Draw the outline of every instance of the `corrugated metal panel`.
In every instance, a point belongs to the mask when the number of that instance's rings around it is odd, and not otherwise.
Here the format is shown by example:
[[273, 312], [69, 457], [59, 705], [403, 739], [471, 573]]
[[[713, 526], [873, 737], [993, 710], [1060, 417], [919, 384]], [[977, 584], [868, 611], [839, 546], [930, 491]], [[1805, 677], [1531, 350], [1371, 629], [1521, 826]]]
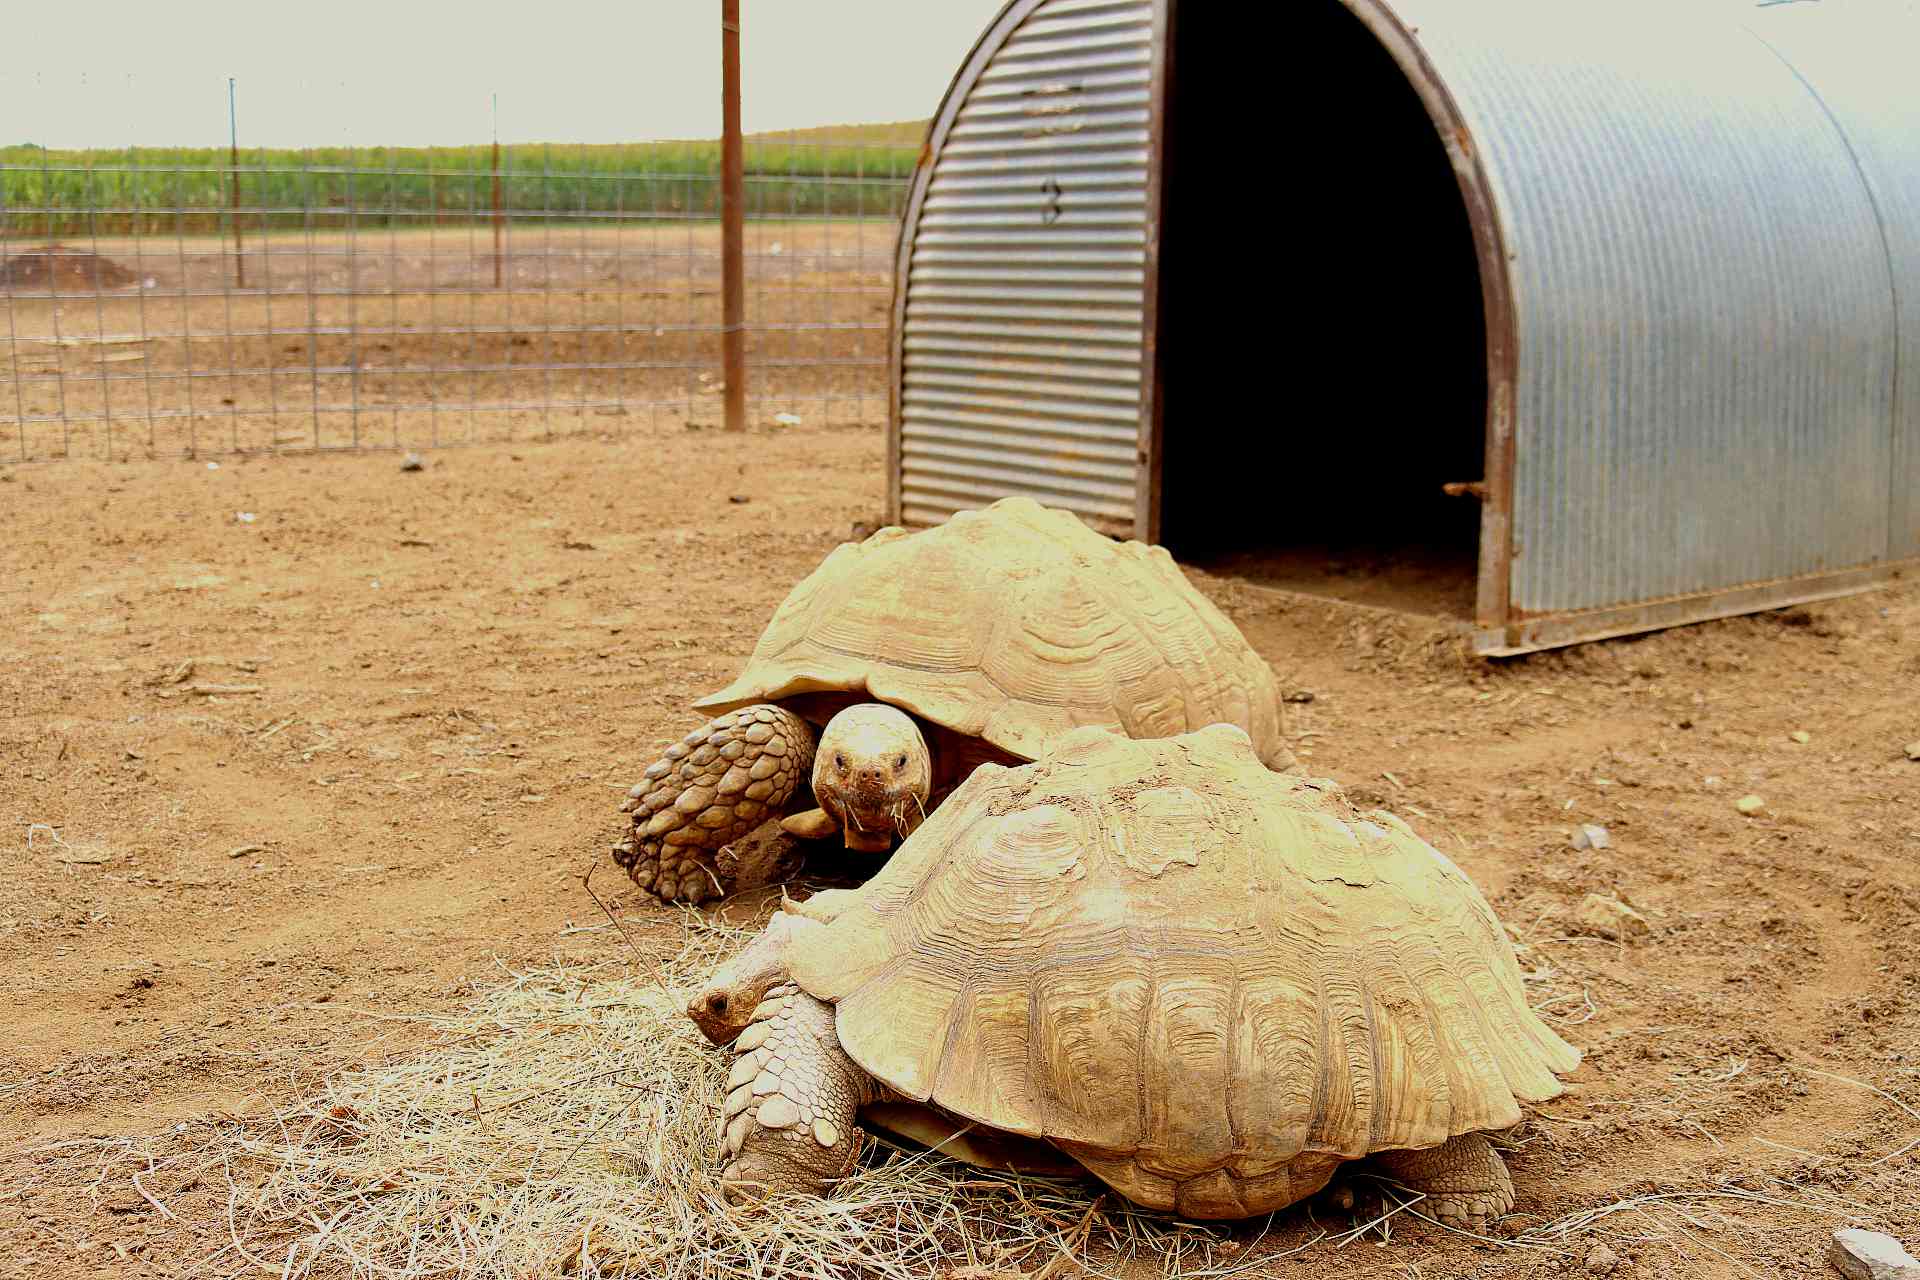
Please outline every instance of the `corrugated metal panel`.
[[937, 153], [910, 236], [900, 346], [898, 457], [901, 516], [923, 524], [1016, 493], [1072, 510], [1102, 527], [1131, 532], [1136, 506], [1147, 256], [1149, 133], [1154, 21], [1153, 0], [1047, 0], [1012, 29], [968, 90]]
[[1844, 139], [1820, 101], [1764, 43], [1723, 15], [1632, 4], [1590, 5], [1551, 0], [1392, 0], [1457, 103], [1499, 207], [1518, 331], [1510, 600], [1517, 617], [1649, 601], [1865, 565], [1886, 556], [1895, 346], [1892, 284], [1877, 214]]
[[[1514, 652], [1864, 589], [1920, 556], [1920, 101], [1908, 89], [1917, 13], [1902, 1], [1673, 7], [1660, 0], [1341, 0], [1385, 44], [1428, 106], [1459, 175], [1486, 289], [1490, 407], [1477, 644], [1486, 652]], [[1015, 492], [1067, 507], [1116, 532], [1157, 518], [1142, 423], [1156, 396], [1141, 381], [1154, 344], [1148, 318], [1156, 287], [1158, 0], [1011, 0], [948, 95], [903, 230], [896, 313], [891, 499], [898, 516], [921, 523]], [[1187, 22], [1219, 16], [1196, 2], [1182, 8]]]
[[1750, 13], [1750, 29], [1792, 66], [1827, 109], [1846, 140], [1870, 194], [1891, 268], [1897, 311], [1898, 350], [1892, 428], [1892, 464], [1888, 472], [1890, 511], [1889, 558], [1920, 557], [1920, 96], [1914, 92], [1915, 56], [1920, 50], [1920, 23], [1912, 6], [1888, 7], [1859, 2], [1844, 6], [1821, 4], [1771, 5]]

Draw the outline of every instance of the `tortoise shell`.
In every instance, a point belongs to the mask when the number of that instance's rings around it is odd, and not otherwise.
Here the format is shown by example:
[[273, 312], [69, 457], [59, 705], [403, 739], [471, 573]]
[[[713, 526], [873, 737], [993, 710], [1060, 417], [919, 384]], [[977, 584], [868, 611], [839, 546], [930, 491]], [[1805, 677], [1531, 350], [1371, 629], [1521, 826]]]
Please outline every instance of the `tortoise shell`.
[[837, 1035], [851, 1058], [895, 1091], [984, 1125], [1053, 1142], [1136, 1202], [1203, 1216], [1234, 1216], [1288, 1203], [1320, 1188], [1338, 1162], [1385, 1150], [1432, 1148], [1453, 1136], [1517, 1124], [1520, 1101], [1552, 1098], [1579, 1056], [1528, 1008], [1512, 946], [1486, 900], [1453, 864], [1392, 815], [1356, 811], [1332, 783], [1267, 771], [1243, 732], [1224, 724], [1168, 740], [1130, 741], [1099, 730], [1071, 732], [1038, 765], [980, 768], [882, 868], [858, 901], [828, 926], [795, 941], [790, 970], [802, 989], [837, 1004]]
[[1013, 497], [916, 533], [891, 527], [835, 550], [779, 607], [737, 681], [695, 704], [712, 715], [745, 705], [825, 694], [873, 698], [1029, 761], [1050, 742], [1076, 726], [1101, 726], [1135, 737], [1167, 737], [1218, 722], [1240, 725], [1251, 735], [1261, 758], [1277, 768], [1288, 763], [1274, 673], [1223, 614], [1192, 587], [1165, 549], [1103, 537], [1069, 513]]

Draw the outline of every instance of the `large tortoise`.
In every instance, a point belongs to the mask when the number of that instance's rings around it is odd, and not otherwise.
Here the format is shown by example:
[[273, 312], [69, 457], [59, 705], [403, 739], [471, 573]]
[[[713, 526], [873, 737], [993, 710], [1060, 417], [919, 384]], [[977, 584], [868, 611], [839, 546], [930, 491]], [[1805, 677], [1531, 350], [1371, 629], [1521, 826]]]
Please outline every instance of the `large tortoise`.
[[1037, 765], [979, 769], [864, 887], [824, 894], [781, 913], [689, 1008], [713, 1037], [725, 1036], [711, 1009], [759, 1001], [738, 1041], [721, 1128], [728, 1193], [816, 1191], [849, 1169], [860, 1143], [855, 1114], [870, 1103], [919, 1103], [986, 1129], [1046, 1141], [1136, 1203], [1197, 1218], [1234, 1218], [1272, 1211], [1321, 1190], [1342, 1162], [1364, 1158], [1427, 1198], [1424, 1207], [1444, 1221], [1480, 1227], [1513, 1206], [1512, 1181], [1485, 1134], [1519, 1122], [1519, 1102], [1553, 1098], [1580, 1057], [1529, 1009], [1512, 947], [1488, 903], [1455, 865], [1390, 814], [1357, 812], [1332, 783], [1267, 771], [1240, 729], [1221, 725], [1170, 739], [1136, 742], [1097, 729], [1071, 732]]
[[[738, 680], [694, 705], [718, 716], [666, 751], [630, 792], [631, 830], [613, 854], [638, 885], [663, 899], [698, 902], [771, 881], [786, 870], [795, 845], [778, 834], [817, 839], [839, 834], [850, 848], [884, 853], [980, 762], [1023, 763], [1075, 726], [1098, 725], [1136, 737], [1169, 736], [1221, 721], [1245, 728], [1263, 759], [1278, 768], [1288, 763], [1274, 674], [1226, 617], [1190, 585], [1165, 549], [1100, 536], [1071, 514], [1015, 497], [917, 533], [891, 527], [835, 550], [778, 608]], [[810, 780], [815, 809], [803, 805]]]

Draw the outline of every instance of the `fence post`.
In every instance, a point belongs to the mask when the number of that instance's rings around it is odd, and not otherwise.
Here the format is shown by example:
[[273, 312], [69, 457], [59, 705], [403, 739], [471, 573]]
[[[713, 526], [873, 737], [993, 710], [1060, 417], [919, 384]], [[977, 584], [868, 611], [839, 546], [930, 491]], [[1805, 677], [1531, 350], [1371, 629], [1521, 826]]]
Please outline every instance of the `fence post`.
[[240, 209], [239, 166], [237, 144], [237, 121], [235, 99], [235, 79], [229, 76], [230, 156], [230, 179], [233, 238], [235, 249], [236, 288], [245, 289]]
[[725, 386], [725, 427], [730, 430], [743, 430], [746, 425], [746, 375], [744, 345], [744, 266], [743, 261], [744, 189], [741, 123], [740, 28], [740, 0], [721, 0], [723, 81], [722, 176], [723, 374]]
[[497, 91], [492, 97], [492, 181], [491, 196], [493, 231], [493, 283], [496, 290], [502, 286], [502, 236], [503, 232], [501, 179], [500, 172], [500, 147], [498, 135], [497, 114]]

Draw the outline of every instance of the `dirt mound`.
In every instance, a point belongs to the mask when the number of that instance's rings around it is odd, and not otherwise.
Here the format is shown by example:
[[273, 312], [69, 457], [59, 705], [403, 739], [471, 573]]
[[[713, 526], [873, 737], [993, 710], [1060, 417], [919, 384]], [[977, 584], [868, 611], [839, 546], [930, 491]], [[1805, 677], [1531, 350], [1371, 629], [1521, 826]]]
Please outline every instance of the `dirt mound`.
[[0, 286], [10, 290], [99, 291], [128, 287], [137, 281], [135, 274], [108, 258], [54, 243], [17, 251], [8, 250], [0, 260]]

